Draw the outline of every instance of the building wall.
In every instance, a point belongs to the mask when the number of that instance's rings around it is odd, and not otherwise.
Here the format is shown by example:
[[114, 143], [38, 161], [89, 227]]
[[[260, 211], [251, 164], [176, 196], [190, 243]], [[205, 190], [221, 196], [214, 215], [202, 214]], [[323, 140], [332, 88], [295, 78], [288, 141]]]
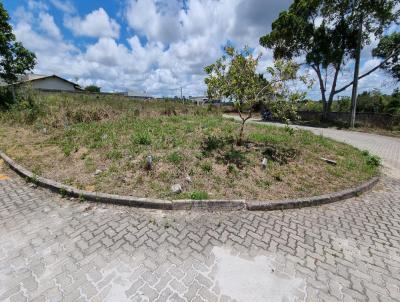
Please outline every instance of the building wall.
[[29, 83], [34, 89], [54, 90], [61, 91], [76, 91], [75, 86], [67, 82], [61, 80], [57, 78], [44, 78], [46, 79], [41, 79], [33, 81]]

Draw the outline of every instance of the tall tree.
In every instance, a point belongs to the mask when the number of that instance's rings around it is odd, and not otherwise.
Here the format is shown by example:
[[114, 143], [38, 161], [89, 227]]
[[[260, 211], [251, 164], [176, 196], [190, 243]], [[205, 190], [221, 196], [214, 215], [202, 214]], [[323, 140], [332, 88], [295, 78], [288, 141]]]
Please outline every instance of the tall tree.
[[18, 76], [24, 74], [28, 71], [34, 68], [36, 61], [36, 56], [22, 45], [22, 43], [16, 41], [15, 36], [12, 31], [12, 27], [9, 22], [9, 16], [2, 3], [0, 1], [0, 78], [4, 80], [11, 87], [14, 101], [15, 101], [15, 94], [14, 85], [18, 80]]
[[355, 33], [354, 39], [355, 43], [349, 50], [355, 62], [354, 67], [354, 74], [352, 84], [351, 119], [350, 126], [354, 127], [355, 121], [358, 89], [359, 73], [362, 49], [371, 42], [371, 37], [380, 38], [387, 27], [394, 22], [398, 21], [400, 13], [400, 0], [324, 0], [322, 11], [326, 19], [333, 24], [339, 24], [344, 18], [351, 28], [351, 31]]
[[[288, 10], [281, 13], [272, 25], [272, 32], [260, 38], [261, 45], [274, 50], [274, 57], [290, 59], [297, 58], [305, 58], [305, 63], [313, 69], [317, 75], [323, 104], [323, 118], [327, 119], [335, 96], [354, 84], [355, 80], [341, 88], [337, 87], [340, 72], [347, 61], [356, 57], [358, 50], [369, 42], [369, 35], [379, 36], [387, 25], [396, 18], [395, 5], [399, 0], [295, 0]], [[362, 20], [366, 25], [363, 32], [360, 31], [360, 15], [364, 16]], [[355, 1], [364, 2], [359, 6], [354, 6]], [[356, 77], [356, 79], [364, 77], [373, 71]], [[375, 25], [374, 21], [381, 20]], [[356, 14], [361, 9], [362, 13]]]
[[373, 55], [384, 60], [388, 58], [381, 67], [385, 70], [389, 72], [397, 81], [400, 81], [400, 32], [395, 32], [391, 34], [382, 38], [379, 43], [377, 47], [373, 49]]

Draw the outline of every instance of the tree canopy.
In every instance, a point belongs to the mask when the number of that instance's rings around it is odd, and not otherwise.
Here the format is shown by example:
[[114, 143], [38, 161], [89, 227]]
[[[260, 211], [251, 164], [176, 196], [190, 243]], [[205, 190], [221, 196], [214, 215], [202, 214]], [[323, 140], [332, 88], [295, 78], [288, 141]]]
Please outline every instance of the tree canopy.
[[296, 58], [305, 58], [304, 62], [314, 70], [318, 78], [324, 110], [325, 118], [330, 110], [334, 96], [351, 86], [353, 82], [341, 88], [337, 88], [338, 78], [343, 66], [349, 59], [353, 59], [356, 54], [360, 20], [362, 18], [364, 29], [361, 38], [361, 48], [370, 42], [370, 36], [379, 37], [387, 26], [392, 22], [398, 19], [399, 0], [295, 0], [287, 11], [283, 11], [273, 23], [271, 32], [260, 38], [260, 44], [265, 47], [273, 49], [275, 58], [291, 59]]
[[395, 32], [390, 35], [383, 37], [380, 41], [377, 47], [373, 49], [373, 54], [374, 56], [382, 59], [389, 58], [382, 66], [383, 69], [387, 71], [398, 81], [400, 81], [400, 32]]
[[23, 74], [28, 71], [33, 69], [36, 63], [36, 58], [34, 54], [28, 50], [19, 42], [17, 42], [15, 36], [12, 31], [12, 27], [9, 23], [9, 16], [2, 3], [0, 1], [0, 78], [9, 84], [14, 84], [18, 80], [18, 76]]
[[254, 106], [260, 102], [269, 103], [270, 108], [277, 117], [286, 118], [290, 112], [295, 112], [296, 107], [291, 104], [305, 96], [305, 93], [293, 92], [287, 85], [288, 81], [301, 80], [306, 84], [307, 78], [303, 76], [298, 76], [299, 65], [291, 61], [286, 61], [280, 60], [276, 61], [274, 67], [267, 68], [266, 72], [269, 76], [268, 80], [261, 74], [257, 73], [257, 69], [260, 57], [255, 57], [247, 47], [239, 51], [232, 47], [228, 46], [225, 49], [225, 54], [213, 64], [204, 68], [208, 75], [205, 80], [208, 88], [208, 95], [210, 99], [220, 99], [227, 98], [234, 102], [234, 105], [242, 121], [239, 135], [238, 144], [241, 144], [243, 137], [243, 131], [246, 121], [251, 118], [254, 110]]
[[101, 91], [101, 87], [99, 87], [95, 85], [90, 85], [85, 87], [85, 91], [96, 93], [100, 92]]

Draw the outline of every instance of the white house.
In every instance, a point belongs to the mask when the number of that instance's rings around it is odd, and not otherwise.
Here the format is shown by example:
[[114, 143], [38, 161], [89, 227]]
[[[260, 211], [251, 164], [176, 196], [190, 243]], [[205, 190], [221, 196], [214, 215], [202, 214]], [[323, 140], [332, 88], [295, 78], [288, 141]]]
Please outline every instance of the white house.
[[60, 77], [56, 75], [52, 75], [48, 76], [46, 75], [30, 74], [26, 74], [20, 78], [19, 83], [25, 83], [30, 85], [34, 89], [52, 91], [67, 91], [72, 92], [83, 91], [78, 84], [72, 82]]
[[197, 97], [189, 97], [189, 100], [197, 104], [197, 105], [201, 105], [207, 103], [209, 100], [207, 96], [199, 96]]

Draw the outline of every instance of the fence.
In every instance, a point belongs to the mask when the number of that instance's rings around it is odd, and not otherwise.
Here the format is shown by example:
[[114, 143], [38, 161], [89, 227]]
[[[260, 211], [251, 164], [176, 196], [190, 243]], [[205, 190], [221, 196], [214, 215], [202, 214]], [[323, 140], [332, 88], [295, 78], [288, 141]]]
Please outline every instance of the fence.
[[[396, 115], [380, 113], [361, 113], [361, 112], [356, 115], [356, 126], [377, 127], [387, 129], [392, 129], [400, 126], [400, 115]], [[349, 124], [350, 118], [351, 113], [347, 112], [331, 112], [328, 117], [329, 121], [335, 122], [343, 124]], [[307, 121], [317, 121], [321, 120], [322, 116], [322, 112], [308, 111], [299, 111], [298, 114], [302, 120]]]

